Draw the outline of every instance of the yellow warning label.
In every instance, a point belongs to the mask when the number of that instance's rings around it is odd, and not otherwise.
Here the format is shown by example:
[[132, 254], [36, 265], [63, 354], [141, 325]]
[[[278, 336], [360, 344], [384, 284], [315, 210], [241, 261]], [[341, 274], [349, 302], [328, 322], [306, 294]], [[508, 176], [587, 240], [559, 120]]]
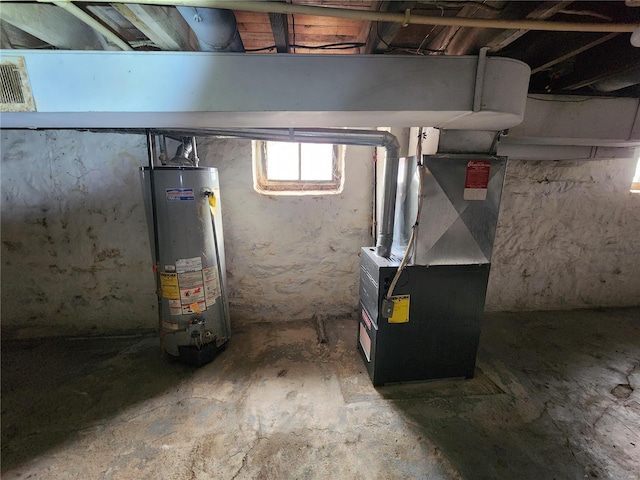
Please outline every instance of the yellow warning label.
[[409, 320], [410, 295], [399, 295], [391, 297], [394, 304], [393, 313], [391, 317], [388, 320], [389, 323], [407, 323]]
[[180, 299], [180, 293], [178, 283], [178, 275], [175, 273], [168, 273], [160, 273], [161, 287], [163, 297], [169, 299]]

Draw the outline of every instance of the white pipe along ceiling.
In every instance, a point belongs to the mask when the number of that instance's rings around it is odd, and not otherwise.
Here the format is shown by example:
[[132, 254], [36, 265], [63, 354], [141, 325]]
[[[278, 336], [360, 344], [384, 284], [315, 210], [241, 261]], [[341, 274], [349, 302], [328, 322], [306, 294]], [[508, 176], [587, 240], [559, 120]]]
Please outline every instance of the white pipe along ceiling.
[[[170, 6], [181, 6], [205, 8], [229, 9], [265, 13], [301, 14], [383, 22], [399, 23], [404, 26], [412, 24], [504, 29], [576, 32], [634, 32], [640, 25], [634, 24], [586, 23], [545, 21], [535, 20], [505, 20], [418, 15], [412, 14], [409, 8], [403, 13], [382, 12], [319, 6], [291, 4], [279, 2], [260, 1], [195, 0], [95, 0], [87, 3], [115, 3], [144, 4]], [[55, 3], [56, 0], [38, 0], [39, 3]], [[21, 3], [30, 0], [16, 0]]]

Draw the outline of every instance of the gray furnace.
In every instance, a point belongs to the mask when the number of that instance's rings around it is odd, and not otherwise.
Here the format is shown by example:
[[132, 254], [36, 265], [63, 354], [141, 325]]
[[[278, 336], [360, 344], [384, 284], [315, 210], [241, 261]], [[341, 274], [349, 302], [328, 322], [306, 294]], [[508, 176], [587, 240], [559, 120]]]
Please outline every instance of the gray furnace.
[[358, 346], [374, 385], [455, 377], [473, 378], [484, 308], [485, 298], [506, 164], [506, 158], [482, 154], [438, 154], [400, 159], [395, 209], [394, 238], [389, 257], [378, 256], [375, 248], [364, 247], [361, 251], [360, 278], [360, 304]]

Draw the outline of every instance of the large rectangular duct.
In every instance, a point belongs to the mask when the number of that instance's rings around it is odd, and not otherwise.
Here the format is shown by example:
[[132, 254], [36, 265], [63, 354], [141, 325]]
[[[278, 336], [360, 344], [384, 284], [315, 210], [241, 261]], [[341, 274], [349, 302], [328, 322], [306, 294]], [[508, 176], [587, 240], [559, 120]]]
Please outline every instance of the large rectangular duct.
[[[413, 265], [447, 265], [490, 264], [507, 159], [503, 157], [463, 154], [423, 155], [424, 206], [418, 220], [415, 249], [412, 260]], [[402, 158], [399, 167], [399, 177], [402, 184], [398, 189], [399, 193], [396, 203], [394, 241], [391, 252], [401, 257], [404, 253], [415, 221], [420, 186], [417, 171], [417, 157]], [[483, 179], [477, 177], [486, 175], [486, 185], [482, 185]], [[485, 186], [486, 188], [466, 188]]]

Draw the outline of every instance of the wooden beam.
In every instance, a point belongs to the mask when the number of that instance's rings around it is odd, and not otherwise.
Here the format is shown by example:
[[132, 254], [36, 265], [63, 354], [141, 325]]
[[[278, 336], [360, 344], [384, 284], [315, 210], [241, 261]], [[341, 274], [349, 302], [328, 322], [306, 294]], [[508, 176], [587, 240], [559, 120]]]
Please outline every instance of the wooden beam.
[[[456, 26], [445, 26], [447, 27], [437, 28], [431, 27], [425, 31], [424, 39], [429, 39], [428, 44], [421, 40], [422, 47], [426, 50], [438, 51], [446, 55], [460, 55], [477, 53], [481, 47], [487, 45], [486, 37], [492, 35], [489, 30], [479, 28], [475, 28]], [[488, 19], [499, 19], [504, 12], [496, 8], [481, 8], [479, 2], [461, 2], [451, 4], [443, 3], [444, 10], [440, 12], [445, 17], [451, 16], [452, 11], [445, 8], [449, 5], [454, 5], [459, 9], [454, 16], [461, 18]], [[515, 2], [517, 5], [530, 2]], [[513, 2], [507, 4], [507, 9]]]
[[87, 5], [85, 9], [89, 12], [112, 30], [124, 40], [128, 42], [138, 42], [146, 39], [147, 38], [116, 10], [109, 5]]
[[640, 68], [640, 53], [637, 48], [630, 45], [626, 35], [620, 35], [612, 40], [576, 57], [572, 71], [561, 77], [551, 85], [553, 93], [563, 90], [577, 90], [608, 78], [634, 71]]
[[278, 53], [290, 53], [289, 31], [288, 22], [287, 14], [269, 13], [269, 17], [277, 52]]
[[49, 4], [19, 4], [2, 2], [2, 20], [27, 33], [49, 44], [61, 49], [78, 50], [104, 50], [107, 46], [105, 39], [89, 26], [63, 9]]
[[190, 35], [191, 30], [186, 22], [174, 7], [170, 7], [138, 4], [122, 4], [114, 3], [112, 5], [117, 11], [137, 28], [159, 48], [163, 50], [178, 51], [200, 50], [191, 40]]
[[[542, 20], [547, 19], [564, 9], [573, 2], [570, 0], [564, 1], [551, 1], [543, 2], [534, 9], [524, 17], [529, 20]], [[490, 52], [496, 52], [501, 50], [519, 38], [526, 34], [529, 30], [505, 30], [497, 35], [486, 45], [489, 49]], [[528, 2], [519, 2], [525, 4]]]
[[[370, 22], [369, 31], [365, 47], [364, 54], [378, 53], [382, 53], [386, 50], [402, 27], [400, 23], [378, 22]], [[392, 12], [392, 13], [403, 12], [407, 9], [415, 8], [417, 2], [392, 2], [386, 1], [381, 3], [379, 11]]]
[[529, 64], [532, 68], [532, 75], [545, 70], [549, 68], [565, 61], [601, 44], [620, 34], [614, 33], [604, 35], [594, 34], [583, 34], [592, 37], [596, 36], [587, 42], [576, 44], [579, 36], [574, 34], [571, 38], [566, 38], [566, 42], [558, 42], [551, 58], [544, 63], [537, 65]]
[[2, 40], [0, 46], [4, 49], [31, 49], [52, 48], [49, 44], [6, 22], [0, 20], [0, 31]]

